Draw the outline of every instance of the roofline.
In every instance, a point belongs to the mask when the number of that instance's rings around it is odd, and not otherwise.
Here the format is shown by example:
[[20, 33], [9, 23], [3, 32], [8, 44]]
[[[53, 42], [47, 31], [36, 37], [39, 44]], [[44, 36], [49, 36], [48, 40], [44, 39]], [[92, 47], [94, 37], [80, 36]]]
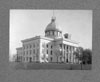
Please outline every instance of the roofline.
[[38, 39], [44, 39], [52, 41], [54, 39], [50, 38], [41, 36], [36, 36], [34, 37], [22, 40], [21, 41], [21, 42], [25, 42]]
[[54, 40], [62, 40], [73, 43], [78, 44], [80, 43], [72, 40], [61, 38], [59, 38]]
[[[54, 30], [49, 29], [51, 30], [48, 29], [48, 31], [46, 28], [45, 32], [52, 31], [56, 31]], [[57, 31], [62, 33], [63, 32], [59, 30], [55, 30]]]
[[16, 49], [16, 50], [21, 49], [24, 47], [19, 47], [17, 48]]
[[73, 40], [67, 39], [62, 38], [64, 39], [63, 40], [70, 42], [77, 44], [78, 44], [80, 43]]
[[25, 42], [38, 39], [40, 38], [40, 36], [36, 36], [34, 37], [22, 40], [21, 41], [21, 42]]

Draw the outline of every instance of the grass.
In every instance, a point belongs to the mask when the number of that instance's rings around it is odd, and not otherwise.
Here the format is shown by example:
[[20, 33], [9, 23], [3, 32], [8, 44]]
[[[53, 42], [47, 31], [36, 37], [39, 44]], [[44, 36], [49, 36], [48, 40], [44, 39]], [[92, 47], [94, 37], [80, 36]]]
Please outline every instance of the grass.
[[72, 64], [58, 63], [23, 63], [11, 62], [10, 64], [12, 68], [19, 69], [33, 70], [38, 70], [42, 69], [42, 70], [46, 69], [51, 70], [49, 69], [53, 69], [56, 70], [54, 69], [67, 70], [91, 70], [91, 65], [87, 64], [89, 65], [82, 65], [82, 66], [79, 64]]

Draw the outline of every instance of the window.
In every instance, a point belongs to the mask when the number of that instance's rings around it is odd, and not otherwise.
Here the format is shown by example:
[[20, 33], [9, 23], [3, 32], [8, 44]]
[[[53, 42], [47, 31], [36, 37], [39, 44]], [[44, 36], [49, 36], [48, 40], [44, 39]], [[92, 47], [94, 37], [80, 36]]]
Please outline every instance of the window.
[[58, 37], [58, 33], [57, 31], [57, 35]]
[[48, 49], [48, 45], [47, 43], [47, 47]]
[[31, 49], [31, 44], [30, 47]]
[[28, 46], [27, 44], [27, 48], [28, 50]]
[[47, 32], [45, 32], [45, 36], [47, 36]]
[[62, 44], [60, 44], [61, 49], [62, 48]]
[[66, 49], [68, 53], [68, 44], [66, 48]]
[[24, 56], [23, 61], [25, 61], [25, 57]]
[[64, 50], [65, 48], [65, 43], [64, 45]]
[[35, 48], [33, 51], [33, 54], [35, 54]]
[[49, 32], [46, 32], [46, 36], [50, 35], [49, 34]]
[[30, 49], [30, 53], [31, 55], [31, 51]]
[[54, 36], [54, 32], [53, 30], [53, 34]]
[[37, 49], [37, 53], [39, 53], [39, 49]]
[[67, 64], [68, 63], [68, 59], [66, 59]]
[[25, 46], [23, 45], [24, 50], [25, 48]]
[[47, 49], [47, 53], [48, 55], [48, 51]]
[[52, 44], [51, 47], [52, 49]]
[[39, 47], [39, 43], [37, 43], [37, 47]]
[[50, 59], [52, 62], [52, 57]]
[[28, 50], [26, 53], [28, 54]]
[[55, 36], [57, 36], [57, 32], [55, 30]]
[[50, 31], [50, 35], [52, 35], [52, 31]]
[[28, 58], [27, 56], [27, 60], [28, 62]]
[[24, 50], [23, 55], [25, 55], [25, 51]]
[[33, 44], [34, 49], [35, 48], [35, 44]]
[[51, 54], [52, 56], [52, 52], [51, 50]]
[[67, 49], [68, 51], [68, 47], [67, 45]]

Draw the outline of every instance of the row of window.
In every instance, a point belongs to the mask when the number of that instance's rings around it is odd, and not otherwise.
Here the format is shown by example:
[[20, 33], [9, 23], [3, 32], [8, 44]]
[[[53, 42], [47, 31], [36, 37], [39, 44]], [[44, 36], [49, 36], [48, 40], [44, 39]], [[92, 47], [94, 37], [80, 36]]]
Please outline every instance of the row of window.
[[29, 55], [34, 54], [38, 54], [39, 53], [39, 49], [38, 48], [36, 52], [35, 48], [32, 52], [32, 50], [26, 51], [25, 50], [23, 54], [25, 55], [26, 53], [26, 55], [31, 54]]
[[[75, 47], [71, 46], [66, 45], [68, 46], [64, 45], [64, 51], [66, 46], [67, 53], [69, 50], [72, 51], [75, 49], [73, 48]], [[61, 49], [62, 48], [62, 44], [60, 44]], [[52, 56], [52, 49], [50, 53]], [[51, 50], [53, 46], [51, 44]], [[48, 49], [48, 44], [46, 46]], [[48, 55], [48, 51], [47, 49], [47, 53]]]
[[56, 31], [48, 31], [47, 33], [46, 31], [46, 36], [50, 35], [59, 36], [61, 35], [61, 33]]
[[[69, 49], [70, 50], [74, 50], [75, 47], [74, 46], [64, 45], [64, 50], [66, 47], [67, 51]], [[62, 44], [59, 44], [60, 48], [62, 48]], [[47, 43], [46, 47], [48, 48], [49, 47]], [[51, 46], [51, 50], [53, 48], [52, 44]]]
[[22, 61], [22, 56], [17, 56], [17, 60], [15, 60], [19, 62]]
[[24, 50], [25, 49], [31, 48], [34, 47], [32, 48], [39, 47], [39, 43], [38, 43], [36, 44], [35, 44], [23, 45]]
[[27, 62], [28, 60], [30, 62], [35, 61], [39, 59], [39, 57], [25, 57], [24, 60], [25, 62], [25, 58]]
[[[53, 48], [52, 44], [51, 46], [51, 50]], [[48, 44], [46, 46], [48, 49]]]
[[[52, 56], [53, 53], [51, 49], [50, 53]], [[47, 53], [48, 55], [48, 51], [47, 49]]]
[[[33, 57], [32, 59], [32, 57], [28, 57], [22, 58], [22, 56], [18, 56], [20, 57], [17, 57], [17, 61], [19, 61], [19, 62], [23, 60], [26, 61], [24, 60], [31, 62], [35, 60], [38, 60], [39, 59], [38, 55], [37, 57]], [[68, 62], [68, 58], [70, 62], [71, 58], [71, 55], [69, 59], [67, 56], [66, 62]], [[50, 57], [50, 62], [52, 62], [53, 58], [54, 57]], [[62, 60], [62, 57], [60, 57], [60, 60]]]
[[64, 49], [66, 48], [68, 50], [69, 49], [70, 50], [76, 48], [73, 46], [65, 45], [61, 44], [59, 44], [62, 49], [62, 45], [63, 45]]

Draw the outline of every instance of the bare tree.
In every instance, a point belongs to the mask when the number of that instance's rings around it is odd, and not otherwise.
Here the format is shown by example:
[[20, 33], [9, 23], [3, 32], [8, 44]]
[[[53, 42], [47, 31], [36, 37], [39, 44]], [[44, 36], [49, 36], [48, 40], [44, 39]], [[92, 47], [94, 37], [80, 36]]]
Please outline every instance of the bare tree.
[[44, 42], [42, 46], [43, 47], [42, 54], [43, 52], [42, 60], [43, 58], [44, 62], [48, 62], [48, 54], [46, 52], [46, 44]]
[[58, 59], [61, 55], [62, 58], [62, 50], [60, 46], [59, 45], [59, 44], [54, 43], [53, 51], [57, 58], [57, 62], [58, 64]]
[[80, 60], [82, 64], [83, 51], [83, 48], [82, 47], [78, 47], [74, 53], [74, 54], [76, 57], [77, 60], [78, 58], [78, 64]]

